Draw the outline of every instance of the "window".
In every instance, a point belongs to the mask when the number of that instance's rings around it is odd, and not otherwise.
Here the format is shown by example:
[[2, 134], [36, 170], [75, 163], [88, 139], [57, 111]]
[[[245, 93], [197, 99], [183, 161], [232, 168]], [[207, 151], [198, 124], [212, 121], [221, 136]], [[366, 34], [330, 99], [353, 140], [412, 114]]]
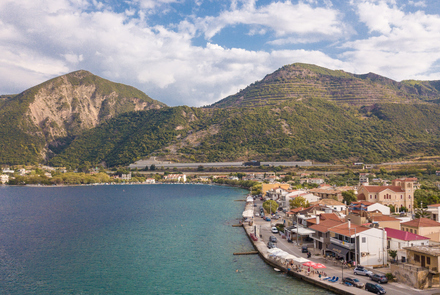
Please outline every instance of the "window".
[[414, 230], [414, 233], [417, 234], [417, 230]]
[[416, 254], [414, 254], [414, 261], [416, 262], [420, 262], [420, 256]]
[[410, 232], [413, 233], [413, 231], [414, 230], [410, 229]]
[[426, 262], [429, 266], [430, 264], [430, 257], [426, 257]]
[[366, 243], [366, 237], [362, 237], [362, 243]]

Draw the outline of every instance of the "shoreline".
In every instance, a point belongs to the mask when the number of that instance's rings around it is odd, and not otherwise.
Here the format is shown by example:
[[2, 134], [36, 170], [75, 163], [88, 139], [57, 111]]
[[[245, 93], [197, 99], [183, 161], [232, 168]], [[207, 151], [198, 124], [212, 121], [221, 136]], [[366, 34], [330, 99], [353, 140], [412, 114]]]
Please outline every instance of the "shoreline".
[[[287, 275], [314, 285], [319, 287], [341, 295], [355, 295], [359, 294], [361, 290], [353, 287], [343, 286], [340, 282], [334, 283], [330, 283], [325, 280], [321, 280], [317, 277], [311, 276], [306, 275], [301, 272], [297, 272], [286, 268], [281, 262], [273, 260], [269, 256], [267, 251], [268, 249], [265, 243], [260, 236], [256, 242], [251, 238], [250, 234], [253, 233], [253, 225], [249, 225], [249, 222], [243, 222], [242, 224], [246, 234], [253, 247], [258, 253], [259, 257], [267, 264], [274, 268], [276, 268], [287, 274]], [[249, 210], [253, 210], [253, 205], [246, 204], [244, 211]]]

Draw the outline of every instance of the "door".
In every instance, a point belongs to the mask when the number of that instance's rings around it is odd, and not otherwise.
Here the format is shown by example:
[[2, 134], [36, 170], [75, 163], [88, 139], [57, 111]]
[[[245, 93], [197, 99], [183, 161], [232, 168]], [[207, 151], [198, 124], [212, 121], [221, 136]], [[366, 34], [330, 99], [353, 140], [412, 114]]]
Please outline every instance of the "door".
[[421, 258], [421, 266], [424, 267], [425, 267], [425, 256], [422, 255]]

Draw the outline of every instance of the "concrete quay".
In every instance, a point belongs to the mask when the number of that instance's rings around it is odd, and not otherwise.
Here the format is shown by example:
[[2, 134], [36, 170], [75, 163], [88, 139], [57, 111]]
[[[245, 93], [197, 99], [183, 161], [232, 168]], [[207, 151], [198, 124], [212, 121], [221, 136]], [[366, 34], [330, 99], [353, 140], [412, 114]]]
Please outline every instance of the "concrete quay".
[[[254, 248], [258, 251], [259, 256], [269, 265], [280, 270], [288, 275], [338, 294], [345, 295], [373, 294], [363, 289], [348, 286], [342, 283], [342, 277], [350, 277], [359, 279], [363, 283], [374, 282], [367, 277], [361, 276], [354, 276], [353, 269], [347, 268], [342, 268], [341, 265], [335, 265], [334, 262], [325, 260], [322, 256], [317, 255], [313, 255], [308, 260], [326, 265], [326, 269], [318, 269], [324, 272], [330, 277], [336, 276], [340, 279], [334, 283], [319, 278], [318, 274], [312, 274], [308, 275], [305, 271], [299, 272], [289, 269], [281, 260], [277, 260], [270, 256], [267, 245], [270, 236], [275, 235], [277, 239], [277, 248], [282, 250], [297, 257], [307, 258], [305, 253], [301, 253], [301, 245], [294, 243], [290, 243], [280, 235], [271, 233], [271, 228], [275, 223], [274, 221], [268, 222], [259, 217], [253, 217], [252, 225], [248, 222], [243, 222], [243, 227]], [[398, 282], [382, 284], [387, 294], [395, 295], [406, 294], [414, 294], [427, 295], [440, 294], [440, 289], [436, 288], [421, 290], [415, 289]], [[258, 227], [260, 231], [257, 242], [251, 238], [250, 234], [254, 232], [254, 226]], [[245, 210], [255, 210], [254, 214], [259, 211], [260, 203], [257, 207], [247, 204]], [[384, 273], [381, 270], [371, 269], [375, 273]], [[307, 269], [305, 266], [303, 269]]]

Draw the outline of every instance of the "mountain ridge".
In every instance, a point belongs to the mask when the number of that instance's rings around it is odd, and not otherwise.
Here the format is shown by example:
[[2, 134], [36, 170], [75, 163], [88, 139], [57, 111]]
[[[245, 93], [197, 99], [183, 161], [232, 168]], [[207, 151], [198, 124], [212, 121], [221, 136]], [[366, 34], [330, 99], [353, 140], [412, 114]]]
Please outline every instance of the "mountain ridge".
[[[358, 75], [307, 64], [291, 64], [281, 68], [233, 95], [225, 98], [207, 107], [198, 108], [185, 106], [169, 107], [152, 99], [133, 87], [108, 81], [85, 71], [79, 71], [50, 80], [17, 95], [4, 99], [0, 106], [0, 121], [9, 124], [0, 134], [0, 148], [8, 152], [8, 156], [0, 155], [0, 163], [38, 163], [43, 161], [52, 165], [76, 167], [86, 162], [95, 165], [115, 166], [127, 165], [143, 158], [154, 156], [166, 161], [191, 162], [242, 161], [253, 159], [273, 161], [307, 160], [339, 163], [360, 161], [373, 163], [440, 153], [440, 81], [420, 81], [408, 80], [400, 82], [372, 73]], [[45, 84], [43, 90], [37, 86]]]

